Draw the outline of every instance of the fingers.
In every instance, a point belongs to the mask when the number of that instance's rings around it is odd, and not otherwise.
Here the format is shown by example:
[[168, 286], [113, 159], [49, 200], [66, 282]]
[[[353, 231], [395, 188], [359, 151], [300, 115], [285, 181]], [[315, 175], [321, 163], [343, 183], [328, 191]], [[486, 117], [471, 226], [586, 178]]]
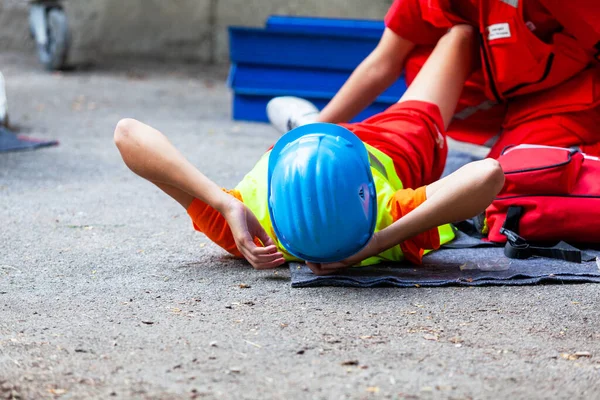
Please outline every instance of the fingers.
[[275, 245], [271, 245], [264, 247], [260, 247], [253, 243], [255, 248], [254, 248], [253, 252], [258, 255], [269, 254], [273, 254], [271, 253], [277, 252], [277, 248]]
[[265, 248], [271, 246], [276, 246], [271, 238], [261, 226], [255, 234], [260, 240]]
[[280, 258], [270, 262], [255, 264], [253, 264], [253, 267], [258, 270], [263, 270], [276, 268], [284, 264], [285, 263], [285, 259], [284, 258]]
[[[284, 259], [282, 253], [275, 253], [270, 255], [254, 256], [251, 261], [255, 267], [259, 268], [267, 268], [275, 262], [276, 266], [283, 264]], [[277, 264], [280, 260], [282, 260], [282, 263]]]
[[333, 273], [338, 271], [347, 267], [347, 266], [342, 263], [336, 263], [322, 264], [318, 263], [306, 262], [306, 264], [311, 271], [316, 275], [325, 275]]
[[311, 271], [316, 275], [323, 275], [320, 264], [308, 262], [306, 262], [306, 264]]
[[246, 259], [255, 269], [268, 269], [277, 267], [285, 263], [285, 260], [282, 253], [277, 251], [277, 247], [273, 245], [266, 247], [258, 247], [253, 241], [247, 238], [238, 245], [239, 250]]

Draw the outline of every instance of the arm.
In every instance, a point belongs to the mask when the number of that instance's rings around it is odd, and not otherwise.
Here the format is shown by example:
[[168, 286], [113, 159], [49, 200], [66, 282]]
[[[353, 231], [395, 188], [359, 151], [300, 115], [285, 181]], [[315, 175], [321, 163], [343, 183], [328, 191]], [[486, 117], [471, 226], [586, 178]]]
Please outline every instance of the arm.
[[[191, 164], [170, 142], [160, 131], [133, 119], [122, 119], [115, 128], [114, 139], [125, 163], [133, 172], [153, 183], [187, 209], [196, 197], [217, 210], [225, 217], [234, 237], [236, 245], [244, 257], [257, 269], [273, 268], [284, 263], [283, 257], [251, 211], [244, 204], [228, 194]], [[265, 247], [259, 247], [253, 242], [254, 237], [258, 237]]]
[[325, 274], [333, 272], [338, 269], [357, 264], [365, 259], [378, 254], [404, 241], [430, 229], [446, 224], [464, 220], [475, 216], [484, 211], [504, 186], [504, 175], [499, 163], [492, 158], [468, 164], [447, 177], [426, 187], [427, 200], [414, 210], [384, 229], [375, 233], [365, 248], [355, 255], [339, 263], [323, 264], [310, 263], [309, 266], [315, 274]]
[[[437, 226], [473, 217], [485, 209], [501, 189], [503, 184], [503, 172], [495, 160], [484, 160], [467, 165], [448, 177], [428, 186], [426, 192], [428, 200], [416, 209], [385, 229], [375, 234], [367, 246], [357, 254], [339, 263], [325, 264], [308, 264], [315, 274], [330, 273], [337, 269], [352, 265], [392, 247], [413, 236]], [[445, 128], [449, 125], [465, 81], [475, 65], [477, 46], [476, 40], [472, 27], [460, 25], [452, 28], [439, 42], [431, 55], [411, 85], [400, 100], [400, 102], [412, 100], [425, 101], [439, 106]]]
[[413, 43], [399, 36], [390, 29], [386, 28], [378, 45], [368, 57], [358, 66], [344, 85], [320, 114], [318, 120], [324, 122], [336, 123], [349, 121], [369, 105], [383, 92], [397, 80], [401, 74], [406, 57], [414, 47]]
[[449, 223], [453, 223], [471, 218], [485, 211], [502, 188], [504, 184], [504, 174], [499, 163], [493, 159], [484, 160], [470, 163], [445, 178], [427, 186], [427, 200], [420, 206], [380, 232], [377, 239], [376, 254], [394, 246], [400, 242], [433, 228]]

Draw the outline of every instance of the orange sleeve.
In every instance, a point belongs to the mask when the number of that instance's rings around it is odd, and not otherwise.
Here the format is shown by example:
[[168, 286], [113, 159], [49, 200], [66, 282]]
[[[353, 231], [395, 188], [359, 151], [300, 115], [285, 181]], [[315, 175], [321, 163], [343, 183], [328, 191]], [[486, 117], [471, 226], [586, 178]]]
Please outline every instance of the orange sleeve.
[[[406, 259], [415, 264], [421, 264], [423, 255], [425, 249], [438, 249], [440, 246], [440, 240], [438, 227], [431, 229], [405, 241], [400, 244], [401, 249]], [[394, 221], [398, 220], [415, 209], [426, 200], [426, 186], [422, 186], [415, 190], [411, 189], [403, 189], [396, 192], [391, 200], [391, 214]]]
[[[203, 233], [212, 241], [234, 256], [244, 258], [237, 247], [230, 228], [222, 214], [206, 203], [198, 199], [194, 199], [186, 211], [191, 218], [193, 223], [194, 229]], [[223, 189], [224, 191], [243, 202], [241, 194], [236, 190], [227, 190]]]

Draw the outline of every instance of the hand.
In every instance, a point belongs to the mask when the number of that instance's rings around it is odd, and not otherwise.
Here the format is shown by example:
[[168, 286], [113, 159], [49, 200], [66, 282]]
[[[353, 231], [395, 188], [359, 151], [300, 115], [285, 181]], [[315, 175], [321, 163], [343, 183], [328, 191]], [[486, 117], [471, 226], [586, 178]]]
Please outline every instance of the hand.
[[[254, 268], [259, 270], [275, 268], [285, 263], [282, 253], [278, 252], [276, 246], [260, 224], [256, 217], [249, 208], [235, 198], [231, 197], [224, 209], [223, 214], [228, 223], [231, 230], [237, 247], [244, 257]], [[264, 247], [258, 246], [254, 241], [255, 236], [261, 241]]]
[[380, 250], [379, 245], [380, 238], [378, 232], [373, 234], [373, 235], [367, 245], [357, 253], [341, 261], [332, 263], [318, 263], [306, 262], [307, 265], [315, 275], [326, 275], [358, 264], [369, 257], [379, 254]]

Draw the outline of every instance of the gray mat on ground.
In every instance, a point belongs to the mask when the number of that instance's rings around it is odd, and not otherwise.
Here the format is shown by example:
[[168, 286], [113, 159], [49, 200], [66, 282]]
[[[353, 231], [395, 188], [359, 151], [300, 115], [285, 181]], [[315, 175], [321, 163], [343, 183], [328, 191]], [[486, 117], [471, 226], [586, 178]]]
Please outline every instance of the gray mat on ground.
[[[361, 268], [350, 268], [336, 274], [324, 276], [316, 276], [302, 263], [290, 263], [292, 287], [339, 286], [362, 287], [388, 286], [405, 287], [432, 287], [458, 285], [463, 286], [504, 285], [527, 285], [541, 283], [600, 283], [600, 270], [596, 261], [579, 264], [543, 258], [534, 258], [526, 260], [515, 260], [504, 257], [503, 248], [493, 247], [480, 247], [460, 249], [441, 249], [425, 256], [422, 266], [403, 264], [383, 264]], [[464, 243], [472, 240], [477, 241], [459, 232], [458, 243]], [[600, 251], [585, 251], [599, 258]]]
[[[324, 276], [315, 276], [304, 264], [290, 263], [292, 287], [338, 286], [361, 287], [390, 286], [403, 287], [432, 287], [456, 285], [465, 286], [498, 285], [526, 285], [542, 283], [600, 283], [600, 267], [597, 261], [578, 264], [564, 261], [544, 258], [534, 258], [526, 260], [515, 260], [505, 257], [502, 247], [493, 247], [479, 240], [458, 232], [456, 240], [451, 243], [455, 247], [465, 245], [478, 247], [465, 248], [444, 248], [426, 255], [421, 266], [402, 264], [381, 264], [369, 267], [347, 269], [336, 274]], [[467, 153], [450, 152], [444, 176], [470, 162], [478, 159]], [[600, 251], [585, 251], [590, 254], [600, 258]]]

